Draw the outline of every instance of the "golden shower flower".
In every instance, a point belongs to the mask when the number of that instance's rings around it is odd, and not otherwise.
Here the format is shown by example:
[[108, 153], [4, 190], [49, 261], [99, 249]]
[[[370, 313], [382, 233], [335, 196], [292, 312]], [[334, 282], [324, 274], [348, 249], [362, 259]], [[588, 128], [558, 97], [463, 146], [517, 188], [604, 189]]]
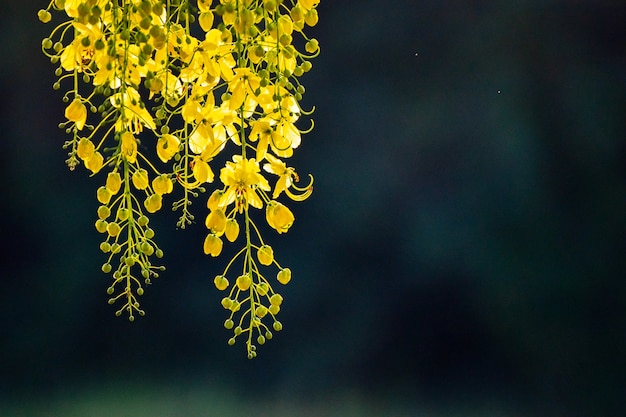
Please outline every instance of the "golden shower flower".
[[259, 196], [257, 190], [269, 191], [271, 189], [266, 179], [259, 173], [260, 169], [258, 164], [254, 158], [250, 159], [244, 158], [239, 155], [235, 155], [232, 162], [228, 161], [220, 173], [220, 179], [227, 188], [221, 200], [222, 205], [227, 206], [235, 201], [236, 210], [240, 213], [250, 205], [256, 208], [263, 208], [263, 202]]
[[136, 162], [137, 152], [137, 142], [135, 136], [130, 132], [124, 132], [121, 136], [121, 149], [120, 147], [121, 154], [125, 159], [127, 161], [132, 164]]
[[95, 146], [89, 139], [85, 138], [81, 138], [78, 143], [77, 149], [77, 153], [78, 157], [85, 161], [86, 161], [93, 157], [95, 150]]
[[206, 218], [205, 224], [207, 228], [215, 235], [220, 236], [224, 233], [227, 223], [227, 219], [225, 214], [223, 210], [218, 208], [218, 209], [210, 211]]
[[210, 255], [213, 257], [219, 256], [222, 250], [223, 243], [221, 239], [213, 233], [209, 233], [205, 239], [203, 248], [206, 255]]
[[77, 129], [80, 130], [85, 126], [87, 115], [87, 108], [79, 98], [75, 98], [66, 108], [64, 113], [66, 118], [70, 121], [74, 122]]
[[293, 214], [290, 209], [281, 203], [274, 200], [272, 200], [267, 204], [266, 213], [266, 217], [267, 223], [279, 233], [286, 233], [293, 223], [295, 219]]
[[[103, 239], [99, 249], [109, 257], [100, 269], [113, 279], [107, 290], [110, 304], [123, 301], [115, 315], [126, 314], [131, 322], [135, 314], [143, 315], [137, 298], [164, 267], [155, 266], [151, 257], [161, 258], [163, 253], [156, 244], [148, 216], [162, 209], [163, 197], [180, 184], [182, 197], [171, 208], [182, 211], [177, 227], [197, 222], [190, 210], [193, 198], [208, 191], [207, 212], [202, 213], [208, 231], [203, 244], [204, 253], [213, 257], [221, 255], [224, 240], [243, 243], [220, 275], [213, 275], [216, 289], [227, 292], [221, 303], [229, 315], [223, 326], [233, 332], [229, 346], [241, 335], [249, 358], [255, 357], [257, 345], [262, 345], [283, 327], [276, 317], [281, 309], [282, 296], [273, 289], [265, 269], [279, 269], [275, 279], [283, 285], [291, 280], [291, 270], [280, 265], [271, 246], [261, 237], [266, 228], [257, 227], [256, 217], [263, 214], [250, 212], [249, 207], [264, 209], [267, 224], [281, 234], [287, 232], [295, 220], [292, 210], [276, 200], [284, 194], [294, 201], [302, 201], [312, 194], [313, 177], [308, 185], [299, 188], [297, 172], [283, 160], [292, 156], [307, 131], [295, 127], [301, 115], [310, 115], [299, 106], [305, 90], [299, 78], [311, 69], [311, 59], [319, 54], [319, 41], [304, 34], [305, 25], [316, 25], [318, 0], [198, 0], [195, 7], [182, 7], [180, 2], [84, 0], [53, 0], [37, 14], [41, 22], [50, 22], [52, 11], [66, 16], [42, 41], [42, 51], [56, 67], [54, 90], [67, 85], [64, 128], [71, 137], [63, 147], [68, 150], [67, 164], [72, 170], [81, 161], [93, 175], [104, 169], [106, 181], [95, 193], [99, 204], [95, 226]], [[215, 176], [211, 165], [224, 162], [218, 174], [223, 188], [211, 188]], [[88, 109], [93, 113], [94, 125], [86, 125]], [[230, 280], [226, 278], [231, 268], [239, 270]], [[267, 176], [277, 176], [271, 188]], [[79, 137], [85, 126], [89, 132]]]
[[179, 151], [179, 147], [180, 141], [176, 136], [169, 134], [164, 134], [158, 139], [157, 144], [157, 154], [163, 163], [167, 162]]
[[173, 191], [173, 182], [167, 174], [162, 174], [153, 179], [152, 183], [152, 187], [155, 193], [159, 195], [168, 194]]
[[160, 194], [152, 194], [146, 198], [144, 202], [144, 206], [149, 213], [154, 213], [161, 209], [162, 205], [162, 198]]
[[95, 151], [94, 155], [84, 162], [86, 167], [94, 174], [99, 172], [102, 168], [104, 164], [104, 159], [103, 155], [99, 152]]

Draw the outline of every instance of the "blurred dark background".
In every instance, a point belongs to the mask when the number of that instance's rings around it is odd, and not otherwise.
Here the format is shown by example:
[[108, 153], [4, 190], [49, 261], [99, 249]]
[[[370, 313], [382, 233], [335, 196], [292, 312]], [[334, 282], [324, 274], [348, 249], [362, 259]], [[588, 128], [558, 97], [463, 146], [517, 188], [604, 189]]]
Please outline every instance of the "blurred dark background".
[[[168, 269], [145, 293], [142, 304], [148, 314], [134, 323], [114, 316], [115, 308], [106, 304], [108, 277], [100, 272], [99, 236], [93, 226], [97, 204], [95, 191], [105, 178], [89, 178], [84, 168], [69, 173], [64, 163], [61, 92], [52, 90], [54, 68], [40, 52], [40, 42], [53, 26], [40, 24], [35, 14], [44, 2], [2, 1], [0, 88], [0, 167], [2, 242], [0, 269], [0, 416], [220, 416], [224, 415], [397, 416], [626, 416], [626, 56], [626, 2], [619, 0], [419, 1], [323, 0], [319, 8], [320, 24], [309, 32], [319, 39], [323, 52], [305, 78], [305, 107], [315, 106], [316, 129], [306, 137], [291, 163], [302, 174], [315, 174], [316, 191], [307, 202], [295, 205], [296, 223], [289, 234], [269, 238], [280, 261], [294, 270], [294, 280], [284, 289], [283, 330], [249, 362], [241, 343], [229, 348], [218, 294], [211, 281], [228, 259], [211, 259], [202, 255], [203, 224], [176, 231], [176, 216], [165, 211], [153, 221]], [[197, 203], [196, 214], [202, 219], [204, 203]]]

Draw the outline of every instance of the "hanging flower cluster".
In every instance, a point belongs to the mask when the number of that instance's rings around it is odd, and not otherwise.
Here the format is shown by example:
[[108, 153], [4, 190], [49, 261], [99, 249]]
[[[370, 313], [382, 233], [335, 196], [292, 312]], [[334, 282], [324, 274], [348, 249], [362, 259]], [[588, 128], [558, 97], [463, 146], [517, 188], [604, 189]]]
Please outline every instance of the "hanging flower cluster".
[[[265, 222], [278, 233], [286, 233], [294, 222], [294, 214], [280, 199], [303, 201], [312, 194], [312, 175], [304, 186], [298, 186], [299, 176], [286, 162], [300, 144], [302, 135], [314, 128], [298, 128], [299, 118], [310, 114], [299, 106], [305, 89], [298, 79], [312, 68], [310, 60], [319, 54], [318, 41], [306, 36], [304, 29], [318, 24], [317, 0], [54, 0], [37, 14], [44, 24], [52, 20], [51, 9], [67, 16], [42, 42], [42, 50], [57, 67], [54, 89], [69, 88], [63, 96], [66, 120], [59, 125], [71, 136], [64, 146], [68, 151], [67, 164], [72, 171], [81, 163], [93, 174], [105, 172], [105, 182], [95, 192], [99, 204], [95, 229], [104, 236], [100, 248], [108, 257], [101, 270], [112, 276], [109, 304], [121, 304], [116, 315], [127, 314], [130, 320], [143, 313], [138, 300], [147, 284], [165, 268], [157, 264], [163, 253], [155, 241], [149, 217], [161, 209], [167, 195], [179, 189], [180, 199], [173, 202], [173, 209], [181, 211], [177, 227], [184, 228], [195, 220], [190, 210], [191, 201], [216, 183], [207, 198], [205, 254], [215, 257], [221, 254], [224, 241], [242, 242], [242, 247], [214, 280], [215, 287], [226, 294], [221, 303], [229, 316], [223, 325], [234, 334], [227, 342], [232, 345], [240, 335], [244, 338], [249, 359], [256, 356], [256, 345], [262, 345], [283, 327], [277, 317], [283, 300], [265, 269], [273, 267], [276, 281], [285, 285], [291, 280], [291, 271], [275, 259], [273, 249], [261, 236], [256, 213], [264, 211]], [[215, 180], [216, 161], [224, 161], [218, 173], [219, 186]]]

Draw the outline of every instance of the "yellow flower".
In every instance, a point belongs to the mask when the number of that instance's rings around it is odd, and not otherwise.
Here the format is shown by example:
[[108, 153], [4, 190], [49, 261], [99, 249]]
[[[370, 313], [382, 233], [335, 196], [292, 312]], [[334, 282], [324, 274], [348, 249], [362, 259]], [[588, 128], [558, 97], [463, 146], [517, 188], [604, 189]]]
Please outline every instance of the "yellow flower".
[[229, 80], [228, 87], [232, 94], [229, 102], [229, 106], [231, 110], [239, 109], [244, 102], [247, 94], [254, 96], [256, 96], [260, 86], [260, 77], [253, 72], [250, 68], [236, 68], [234, 71], [235, 75], [232, 80]]
[[161, 195], [157, 194], [153, 194], [146, 198], [144, 202], [144, 206], [149, 213], [154, 213], [162, 208], [162, 199]]
[[121, 136], [121, 153], [126, 160], [130, 163], [135, 163], [137, 154], [137, 142], [135, 138], [131, 132], [124, 132]]
[[298, 176], [293, 168], [287, 166], [283, 161], [268, 154], [266, 158], [268, 162], [263, 167], [265, 171], [279, 176], [273, 192], [272, 198], [276, 198], [284, 191], [291, 187], [293, 183], [294, 176], [297, 182]]
[[138, 190], [142, 190], [148, 187], [149, 181], [148, 177], [148, 173], [145, 169], [141, 168], [134, 172], [131, 178], [133, 184]]
[[254, 158], [250, 159], [244, 158], [239, 155], [235, 155], [232, 162], [228, 161], [225, 167], [221, 169], [220, 176], [220, 180], [228, 187], [222, 198], [222, 205], [226, 206], [234, 202], [238, 211], [241, 212], [250, 205], [256, 208], [262, 208], [263, 202], [257, 193], [257, 189], [268, 191], [271, 189], [266, 179], [259, 173], [260, 169], [258, 164]]
[[167, 174], [162, 174], [153, 179], [152, 183], [152, 187], [155, 193], [159, 195], [167, 194], [173, 192], [173, 183]]
[[268, 245], [263, 245], [258, 249], [257, 253], [257, 257], [259, 261], [262, 265], [268, 266], [271, 265], [274, 260], [274, 256], [273, 249]]
[[95, 145], [89, 139], [85, 138], [80, 138], [77, 148], [77, 155], [84, 161], [86, 161], [93, 157], [95, 152]]
[[226, 228], [227, 221], [225, 213], [222, 209], [213, 210], [207, 215], [205, 223], [206, 227], [214, 234], [218, 236], [222, 235]]
[[285, 285], [290, 282], [291, 278], [291, 270], [288, 268], [284, 268], [277, 273], [277, 279], [281, 284]]
[[228, 219], [226, 223], [225, 230], [225, 235], [228, 240], [228, 241], [233, 242], [236, 240], [239, 234], [240, 229], [239, 225], [235, 219], [234, 218], [232, 219]]
[[199, 158], [194, 161], [192, 169], [193, 174], [197, 181], [201, 183], [208, 182], [210, 183], [213, 182], [214, 176], [213, 172], [210, 167], [208, 163]]
[[87, 116], [87, 109], [80, 99], [75, 98], [69, 105], [65, 110], [65, 117], [69, 120], [75, 123], [75, 125], [78, 130], [82, 130], [85, 124]]
[[119, 173], [117, 172], [110, 172], [107, 177], [106, 183], [106, 187], [111, 193], [113, 195], [117, 194], [121, 187], [122, 181]]
[[315, 7], [319, 4], [320, 0], [298, 0], [298, 4], [307, 11]]
[[164, 162], [168, 161], [178, 152], [179, 148], [180, 141], [176, 136], [169, 134], [164, 134], [158, 139], [157, 144], [157, 154], [160, 159]]
[[[292, 199], [296, 201], [303, 201], [311, 195], [313, 190], [313, 177], [310, 175], [311, 181], [306, 187], [298, 187], [294, 185], [294, 179], [299, 182], [299, 177], [293, 168], [287, 167], [285, 163], [279, 159], [267, 153], [266, 158], [268, 162], [263, 167], [265, 171], [280, 176], [275, 185], [272, 198], [277, 198], [283, 191]], [[296, 194], [289, 189], [292, 188], [300, 194]]]
[[221, 253], [223, 245], [222, 241], [219, 237], [212, 233], [209, 233], [205, 239], [203, 247], [205, 255], [209, 255], [209, 254], [213, 257], [217, 257]]
[[274, 200], [272, 200], [267, 204], [266, 213], [266, 219], [269, 225], [280, 233], [286, 233], [293, 223], [295, 219], [293, 214], [290, 209], [285, 206], [281, 203]]
[[252, 127], [248, 138], [253, 142], [259, 140], [256, 148], [256, 159], [260, 161], [265, 158], [273, 131], [272, 125], [275, 123], [272, 119], [265, 117], [252, 122], [251, 123]]
[[271, 136], [270, 146], [274, 154], [280, 157], [291, 157], [293, 154], [293, 150], [299, 146], [301, 142], [301, 138], [300, 131], [296, 128], [294, 124], [283, 119], [276, 126], [274, 131]]
[[124, 108], [123, 117], [119, 117], [116, 122], [116, 131], [128, 130], [135, 133], [141, 132], [145, 126], [152, 130], [156, 129], [153, 117], [144, 106], [140, 95], [133, 87], [127, 86], [123, 91], [113, 94], [109, 99], [114, 108]]
[[101, 153], [96, 151], [91, 158], [90, 158], [84, 162], [86, 167], [95, 174], [95, 173], [99, 172], [102, 167], [104, 163], [104, 159]]

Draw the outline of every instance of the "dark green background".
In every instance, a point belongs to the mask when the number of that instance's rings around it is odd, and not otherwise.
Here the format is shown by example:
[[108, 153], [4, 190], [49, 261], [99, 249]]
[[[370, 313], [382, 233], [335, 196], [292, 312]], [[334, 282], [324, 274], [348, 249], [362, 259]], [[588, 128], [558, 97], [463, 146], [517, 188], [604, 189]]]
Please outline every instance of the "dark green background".
[[[40, 41], [53, 26], [41, 24], [35, 16], [43, 1], [2, 1], [0, 33], [0, 177], [3, 248], [0, 252], [0, 416], [223, 416], [227, 415], [372, 416], [618, 416], [626, 414], [626, 256], [626, 3], [615, 0], [367, 1], [323, 0], [319, 8], [320, 24], [309, 32], [319, 39], [323, 52], [303, 81], [307, 88], [303, 107], [315, 106], [316, 129], [306, 137], [291, 163], [301, 175], [313, 172], [317, 189], [308, 201], [293, 205], [297, 220], [289, 234], [268, 238], [280, 260], [295, 272], [280, 315], [285, 329], [248, 362], [242, 344], [226, 346], [229, 333], [220, 326], [225, 317], [211, 280], [228, 261], [202, 255], [203, 224], [177, 232], [176, 217], [165, 210], [154, 223], [168, 269], [145, 293], [142, 304], [148, 315], [132, 323], [114, 316], [114, 308], [106, 304], [108, 277], [99, 271], [105, 256], [98, 251], [95, 190], [105, 178], [89, 178], [83, 167], [72, 173], [65, 168], [64, 133], [55, 126], [64, 118], [60, 92], [52, 90], [54, 68], [39, 51]], [[201, 202], [195, 205], [198, 218], [203, 218]]]

